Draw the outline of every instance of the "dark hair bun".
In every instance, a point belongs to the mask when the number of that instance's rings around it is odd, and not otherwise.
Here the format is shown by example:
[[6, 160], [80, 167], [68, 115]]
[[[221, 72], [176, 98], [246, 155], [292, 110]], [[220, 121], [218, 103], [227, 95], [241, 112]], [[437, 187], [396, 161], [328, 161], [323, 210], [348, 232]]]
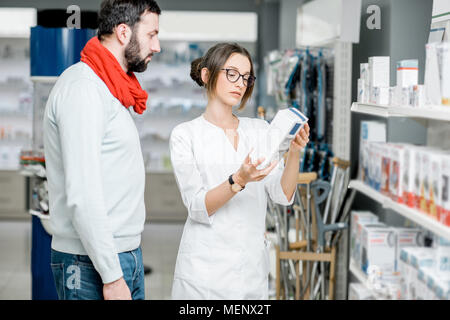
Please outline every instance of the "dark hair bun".
[[202, 70], [201, 63], [203, 58], [202, 57], [196, 59], [191, 62], [191, 68], [190, 75], [193, 80], [200, 86], [204, 86], [204, 84], [201, 78], [201, 68]]

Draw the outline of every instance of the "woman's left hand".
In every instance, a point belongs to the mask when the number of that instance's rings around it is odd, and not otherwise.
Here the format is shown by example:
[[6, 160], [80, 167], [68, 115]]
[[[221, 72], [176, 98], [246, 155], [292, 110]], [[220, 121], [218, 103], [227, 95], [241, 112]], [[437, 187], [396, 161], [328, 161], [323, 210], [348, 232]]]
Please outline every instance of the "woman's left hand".
[[310, 128], [308, 124], [306, 123], [302, 129], [298, 132], [296, 136], [291, 142], [289, 151], [295, 152], [299, 152], [303, 149], [305, 148], [309, 141], [309, 136]]

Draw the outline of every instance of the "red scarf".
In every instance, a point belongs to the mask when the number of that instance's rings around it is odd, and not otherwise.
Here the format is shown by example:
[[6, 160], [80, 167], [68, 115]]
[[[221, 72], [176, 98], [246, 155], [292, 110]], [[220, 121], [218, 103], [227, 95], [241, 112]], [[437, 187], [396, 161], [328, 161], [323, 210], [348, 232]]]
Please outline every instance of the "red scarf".
[[96, 36], [88, 41], [81, 53], [81, 60], [89, 66], [104, 82], [114, 97], [115, 97], [127, 108], [133, 105], [135, 113], [142, 114], [144, 110], [145, 112], [148, 95], [146, 91], [142, 89], [135, 75], [131, 72], [127, 74], [122, 68], [112, 53], [102, 45]]

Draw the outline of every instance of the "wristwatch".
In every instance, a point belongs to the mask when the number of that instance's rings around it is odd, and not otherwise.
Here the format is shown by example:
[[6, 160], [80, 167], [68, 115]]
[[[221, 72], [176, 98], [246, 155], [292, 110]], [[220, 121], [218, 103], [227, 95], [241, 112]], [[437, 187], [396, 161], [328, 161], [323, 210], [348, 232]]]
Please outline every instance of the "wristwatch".
[[234, 182], [233, 177], [232, 179], [233, 174], [230, 175], [228, 180], [231, 186], [231, 190], [236, 193], [243, 190], [245, 187], [245, 186], [243, 187], [237, 183]]

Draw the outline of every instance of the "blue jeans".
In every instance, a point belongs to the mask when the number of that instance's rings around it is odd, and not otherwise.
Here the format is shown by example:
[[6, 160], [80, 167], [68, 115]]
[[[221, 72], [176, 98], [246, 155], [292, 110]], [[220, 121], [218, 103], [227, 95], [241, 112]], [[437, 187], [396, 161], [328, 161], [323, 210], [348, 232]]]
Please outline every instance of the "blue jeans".
[[[93, 263], [87, 255], [75, 255], [61, 252], [51, 249], [51, 267], [53, 274], [57, 293], [60, 300], [103, 300], [103, 284], [100, 276], [94, 267]], [[131, 251], [119, 253], [119, 258], [124, 278], [130, 290], [131, 294], [133, 300], [145, 300], [144, 270], [141, 247]]]

